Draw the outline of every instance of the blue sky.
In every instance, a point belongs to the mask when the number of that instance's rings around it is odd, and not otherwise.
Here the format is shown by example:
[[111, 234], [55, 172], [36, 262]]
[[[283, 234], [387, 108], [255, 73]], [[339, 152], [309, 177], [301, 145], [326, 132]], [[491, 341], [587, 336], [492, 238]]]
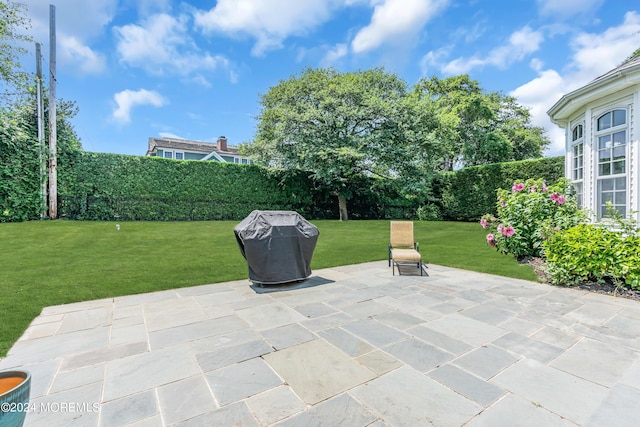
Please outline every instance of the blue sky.
[[[468, 74], [486, 90], [511, 94], [531, 110], [535, 124], [546, 128], [552, 144], [546, 155], [557, 155], [563, 151], [563, 132], [549, 121], [545, 112], [565, 93], [614, 68], [640, 46], [640, 2], [633, 0], [192, 0], [188, 1], [154, 0], [18, 0], [28, 5], [33, 36], [43, 44], [43, 68], [48, 70], [49, 50], [48, 26], [49, 3], [56, 5], [58, 97], [76, 101], [80, 114], [72, 121], [86, 151], [145, 155], [148, 138], [165, 136], [213, 142], [223, 134], [233, 146], [254, 138], [261, 92], [308, 67], [333, 67], [342, 72], [380, 67], [397, 74], [411, 86], [422, 77]], [[26, 68], [35, 69], [34, 55], [24, 59]]]

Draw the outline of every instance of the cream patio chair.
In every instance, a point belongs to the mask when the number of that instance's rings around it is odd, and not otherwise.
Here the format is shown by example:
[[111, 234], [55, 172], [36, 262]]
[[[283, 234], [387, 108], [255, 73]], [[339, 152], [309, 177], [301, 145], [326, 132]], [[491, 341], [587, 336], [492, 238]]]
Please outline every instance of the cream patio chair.
[[424, 273], [428, 275], [425, 269], [428, 267], [423, 263], [418, 243], [414, 241], [413, 222], [409, 221], [390, 221], [390, 242], [388, 250], [388, 258], [389, 266], [392, 266], [393, 275], [395, 275], [395, 270], [396, 266], [400, 275], [400, 265], [411, 265], [415, 264], [420, 271], [421, 277]]

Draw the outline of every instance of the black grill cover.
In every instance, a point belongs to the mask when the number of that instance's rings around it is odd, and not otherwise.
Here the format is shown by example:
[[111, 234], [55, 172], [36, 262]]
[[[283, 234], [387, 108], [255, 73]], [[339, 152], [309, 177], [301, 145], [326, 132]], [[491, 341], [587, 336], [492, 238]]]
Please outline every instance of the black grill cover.
[[262, 211], [254, 210], [233, 229], [241, 251], [248, 263], [249, 279], [255, 283], [266, 284], [277, 284], [303, 280], [311, 275], [310, 264], [319, 234], [318, 229], [298, 213], [291, 211]]

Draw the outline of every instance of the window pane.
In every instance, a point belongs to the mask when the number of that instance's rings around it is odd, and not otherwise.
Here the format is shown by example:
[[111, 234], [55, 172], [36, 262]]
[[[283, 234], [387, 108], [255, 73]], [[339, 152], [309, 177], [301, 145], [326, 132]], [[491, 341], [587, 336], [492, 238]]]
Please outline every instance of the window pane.
[[617, 205], [625, 205], [626, 203], [626, 192], [622, 191], [624, 192], [616, 192], [614, 198], [614, 203]]
[[578, 162], [578, 167], [581, 168], [583, 167], [583, 157], [579, 157]]
[[614, 134], [613, 135], [613, 144], [614, 146], [618, 146], [626, 144], [626, 131], [621, 131], [623, 132], [618, 132]]
[[601, 164], [599, 168], [599, 174], [602, 176], [610, 175], [611, 173], [611, 167], [610, 163], [604, 163], [606, 164]]
[[626, 190], [626, 178], [616, 178], [615, 181], [615, 189], [618, 190]]
[[599, 162], [601, 163], [610, 161], [611, 157], [611, 151], [607, 149], [605, 149], [599, 151]]
[[578, 172], [578, 179], [582, 180], [583, 178], [583, 169], [579, 169]]
[[613, 203], [613, 193], [611, 192], [606, 192], [601, 195], [601, 202], [603, 205], [609, 203]]
[[612, 191], [614, 187], [613, 188], [614, 181], [611, 179], [604, 179], [606, 180], [601, 180], [600, 183], [599, 188], [600, 186], [600, 191]]
[[607, 148], [611, 146], [611, 135], [607, 135], [598, 138], [599, 142], [599, 149], [603, 149]]
[[615, 160], [624, 159], [626, 154], [626, 147], [622, 146], [618, 146], [613, 149], [613, 159]]
[[625, 161], [623, 160], [621, 161], [613, 162], [613, 174], [620, 174], [625, 173]]
[[624, 110], [615, 110], [613, 113], [613, 126], [616, 126], [621, 125], [626, 123], [626, 111]]
[[183, 153], [180, 152], [176, 152], [175, 154], [175, 158], [179, 160], [182, 160], [183, 158]]
[[599, 217], [602, 218], [607, 216], [607, 207], [605, 206], [600, 206], [599, 213]]
[[164, 158], [171, 158], [169, 159], [173, 158], [173, 152], [171, 151], [165, 151], [164, 154]]
[[598, 120], [598, 124], [597, 126], [598, 130], [603, 130], [611, 127], [611, 113], [606, 113], [605, 115], [601, 116]]

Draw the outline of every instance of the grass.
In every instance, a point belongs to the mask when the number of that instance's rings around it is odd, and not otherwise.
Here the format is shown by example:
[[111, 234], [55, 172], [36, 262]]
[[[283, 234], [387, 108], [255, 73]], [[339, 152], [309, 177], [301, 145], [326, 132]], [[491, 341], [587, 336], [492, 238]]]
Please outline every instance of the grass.
[[[0, 357], [4, 356], [34, 318], [39, 315], [43, 307], [67, 303], [247, 278], [247, 267], [234, 239], [233, 228], [238, 222], [123, 222], [117, 232], [115, 222], [81, 222], [58, 220], [0, 224]], [[424, 258], [430, 263], [536, 281], [536, 276], [530, 267], [518, 264], [513, 257], [501, 255], [486, 245], [484, 231], [478, 224], [446, 222], [415, 222], [415, 234]], [[389, 234], [389, 221], [313, 221], [321, 232], [312, 263], [312, 269], [386, 259]]]

